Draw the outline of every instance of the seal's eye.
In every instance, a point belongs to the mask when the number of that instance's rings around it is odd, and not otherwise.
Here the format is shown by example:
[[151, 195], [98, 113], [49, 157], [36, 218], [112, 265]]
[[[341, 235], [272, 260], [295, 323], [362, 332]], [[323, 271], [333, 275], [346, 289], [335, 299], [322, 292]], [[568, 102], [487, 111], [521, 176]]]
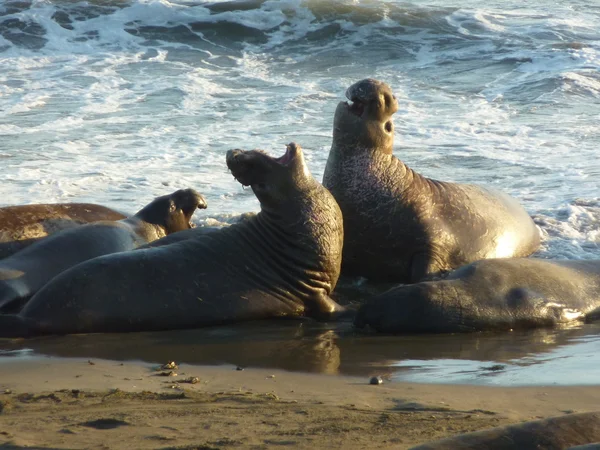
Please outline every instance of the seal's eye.
[[391, 121], [387, 121], [384, 127], [386, 132], [391, 133], [393, 129], [393, 126]]

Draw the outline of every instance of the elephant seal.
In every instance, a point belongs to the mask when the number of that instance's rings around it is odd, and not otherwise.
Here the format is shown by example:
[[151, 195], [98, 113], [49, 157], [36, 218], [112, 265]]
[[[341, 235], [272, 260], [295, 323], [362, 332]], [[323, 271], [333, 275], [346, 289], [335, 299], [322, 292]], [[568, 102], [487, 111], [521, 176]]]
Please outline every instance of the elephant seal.
[[84, 261], [103, 255], [130, 250], [176, 232], [192, 228], [190, 221], [197, 208], [206, 209], [206, 200], [193, 189], [177, 190], [169, 195], [158, 197], [132, 217], [118, 221], [101, 221], [62, 231], [44, 239], [7, 258], [0, 261], [0, 308], [4, 307], [15, 300], [30, 297], [50, 280], [63, 271]]
[[501, 192], [473, 185], [442, 182], [424, 177], [414, 171], [393, 155], [394, 126], [391, 119], [399, 105], [389, 86], [377, 80], [365, 79], [349, 87], [346, 94], [352, 103], [340, 102], [335, 112], [332, 143], [323, 178], [323, 184], [335, 197], [343, 213], [345, 229], [342, 275], [362, 276], [374, 281], [415, 282], [440, 274], [476, 260], [488, 258], [528, 256], [539, 247], [540, 238], [538, 229], [528, 214], [516, 200]]
[[[411, 450], [527, 450], [532, 449], [561, 450], [580, 445], [593, 443], [600, 440], [600, 412], [590, 412], [586, 413], [571, 414], [542, 420], [532, 421], [464, 434], [413, 447]], [[586, 446], [577, 448], [595, 448]]]
[[8, 257], [40, 239], [62, 230], [78, 226], [82, 224], [106, 220], [114, 221], [127, 218], [124, 214], [103, 206], [87, 203], [64, 203], [60, 204], [38, 204], [9, 206], [0, 208], [0, 259]]
[[210, 233], [200, 233], [183, 241], [162, 246], [103, 256], [83, 263], [62, 273], [47, 284], [31, 299], [17, 315], [0, 315], [0, 337], [21, 337], [45, 334], [146, 331], [188, 328], [266, 318], [305, 316], [320, 319], [328, 319], [344, 310], [328, 296], [335, 287], [340, 272], [343, 232], [342, 216], [337, 204], [328, 191], [311, 176], [299, 146], [291, 143], [282, 157], [273, 158], [260, 151], [229, 150], [226, 163], [233, 175], [242, 185], [250, 185], [260, 203], [260, 212], [247, 220]]
[[443, 333], [521, 329], [548, 327], [579, 321], [592, 320], [600, 315], [600, 260], [546, 260], [531, 258], [493, 259], [477, 261], [450, 273], [447, 278], [437, 281], [429, 281], [394, 288], [369, 300], [360, 307], [355, 318], [355, 326], [360, 327], [369, 326], [379, 331], [389, 333]]

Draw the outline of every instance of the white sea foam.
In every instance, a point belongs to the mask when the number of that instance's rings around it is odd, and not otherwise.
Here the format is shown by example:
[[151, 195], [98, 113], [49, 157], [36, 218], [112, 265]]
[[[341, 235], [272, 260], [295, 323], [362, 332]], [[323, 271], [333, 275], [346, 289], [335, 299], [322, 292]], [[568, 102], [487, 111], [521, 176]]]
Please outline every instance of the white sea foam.
[[20, 102], [14, 105], [8, 109], [8, 113], [11, 114], [26, 112], [30, 111], [32, 109], [41, 107], [45, 105], [47, 100], [50, 96], [42, 94], [43, 95], [33, 94], [25, 94]]
[[[587, 76], [573, 72], [567, 72], [562, 74], [562, 79], [567, 82], [565, 89], [571, 89], [571, 85], [584, 89], [588, 93], [596, 97], [600, 97], [600, 79], [595, 79], [589, 76]], [[590, 72], [590, 75], [597, 75], [598, 71]]]

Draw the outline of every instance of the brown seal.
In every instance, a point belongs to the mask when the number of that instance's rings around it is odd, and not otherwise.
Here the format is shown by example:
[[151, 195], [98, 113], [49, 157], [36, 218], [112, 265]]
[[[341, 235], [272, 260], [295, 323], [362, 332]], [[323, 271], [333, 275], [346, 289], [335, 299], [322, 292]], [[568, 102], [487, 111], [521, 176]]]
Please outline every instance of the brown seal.
[[109, 208], [100, 205], [87, 203], [63, 203], [59, 204], [39, 204], [8, 206], [0, 208], [0, 259], [5, 258], [42, 238], [57, 232], [83, 224], [105, 220], [115, 221], [127, 218], [124, 214]]
[[397, 101], [388, 85], [374, 79], [365, 79], [349, 87], [346, 94], [352, 103], [340, 102], [335, 113], [332, 145], [324, 172], [323, 183], [335, 197], [344, 215], [345, 236], [342, 274], [365, 277], [375, 281], [416, 282], [480, 259], [527, 256], [539, 247], [540, 238], [538, 229], [528, 214], [516, 200], [499, 191], [473, 185], [444, 182], [426, 178], [409, 168], [393, 155], [394, 130], [392, 116], [398, 108]]

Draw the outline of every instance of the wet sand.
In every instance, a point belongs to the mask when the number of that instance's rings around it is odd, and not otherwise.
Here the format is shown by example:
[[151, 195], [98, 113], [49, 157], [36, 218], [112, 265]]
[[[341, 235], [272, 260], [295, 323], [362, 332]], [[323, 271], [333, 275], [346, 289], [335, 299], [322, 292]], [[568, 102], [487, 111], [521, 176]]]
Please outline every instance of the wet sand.
[[[600, 387], [591, 386], [553, 387], [503, 387], [435, 385], [386, 382], [381, 385], [368, 385], [368, 378], [306, 374], [260, 369], [237, 370], [232, 366], [213, 367], [181, 365], [175, 370], [159, 370], [151, 364], [102, 360], [43, 358], [16, 361], [5, 357], [0, 363], [0, 448], [89, 449], [133, 448], [142, 449], [184, 448], [188, 449], [239, 448], [404, 448], [448, 436], [527, 420], [596, 410], [600, 402]], [[196, 383], [184, 382], [194, 377], [198, 378]]]

